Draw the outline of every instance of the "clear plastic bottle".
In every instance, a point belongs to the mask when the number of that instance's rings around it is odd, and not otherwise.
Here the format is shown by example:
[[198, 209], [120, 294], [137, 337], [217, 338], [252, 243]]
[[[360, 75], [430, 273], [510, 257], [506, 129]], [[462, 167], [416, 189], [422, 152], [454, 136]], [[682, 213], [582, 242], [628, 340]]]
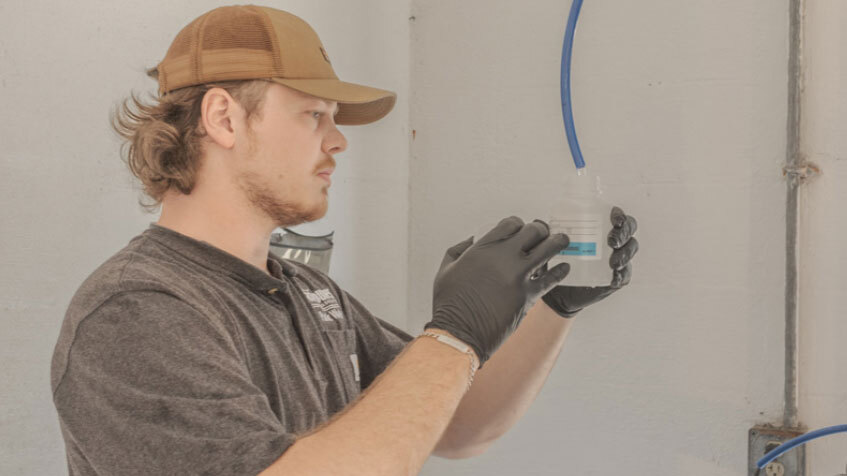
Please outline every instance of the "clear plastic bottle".
[[570, 239], [569, 247], [550, 260], [547, 266], [552, 267], [562, 262], [570, 263], [570, 271], [567, 277], [562, 281], [562, 285], [595, 287], [610, 285], [613, 275], [609, 262], [612, 250], [608, 244], [607, 237], [612, 227], [610, 217], [612, 206], [603, 200], [599, 178], [583, 168], [566, 181], [560, 195], [553, 201], [552, 208], [547, 215], [551, 233], [566, 233]]

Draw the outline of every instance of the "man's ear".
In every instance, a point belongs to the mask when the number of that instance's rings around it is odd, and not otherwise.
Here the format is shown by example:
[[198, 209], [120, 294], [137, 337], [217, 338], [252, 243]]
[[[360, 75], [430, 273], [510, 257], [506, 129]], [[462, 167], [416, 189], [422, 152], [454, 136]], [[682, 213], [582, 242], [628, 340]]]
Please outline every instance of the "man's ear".
[[226, 149], [231, 149], [235, 143], [235, 131], [234, 122], [239, 120], [240, 106], [225, 89], [215, 87], [206, 92], [201, 103], [201, 124], [206, 133], [209, 140]]

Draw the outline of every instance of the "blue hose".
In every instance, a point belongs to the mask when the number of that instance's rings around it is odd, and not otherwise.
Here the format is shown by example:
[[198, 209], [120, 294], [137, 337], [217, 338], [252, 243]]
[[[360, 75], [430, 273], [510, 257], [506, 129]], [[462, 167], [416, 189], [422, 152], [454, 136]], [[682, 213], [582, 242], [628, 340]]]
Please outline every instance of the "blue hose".
[[768, 453], [757, 462], [757, 467], [760, 469], [764, 467], [782, 454], [795, 447], [803, 444], [813, 439], [819, 438], [831, 434], [841, 432], [847, 432], [847, 425], [837, 425], [813, 431], [787, 441], [774, 449]]
[[570, 71], [575, 30], [580, 11], [582, 4], [582, 0], [573, 0], [567, 24], [563, 45], [561, 65], [561, 75], [560, 79], [562, 111], [567, 139], [575, 165], [578, 170], [584, 168], [585, 164], [575, 131], [572, 107], [570, 84]]

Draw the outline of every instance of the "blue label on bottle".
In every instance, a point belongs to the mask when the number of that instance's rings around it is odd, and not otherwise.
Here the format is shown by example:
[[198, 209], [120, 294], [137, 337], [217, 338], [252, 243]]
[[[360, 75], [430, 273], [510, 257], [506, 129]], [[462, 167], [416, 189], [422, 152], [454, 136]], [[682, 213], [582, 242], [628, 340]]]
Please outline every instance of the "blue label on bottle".
[[560, 255], [571, 256], [597, 256], [597, 244], [594, 242], [571, 242], [568, 247], [564, 250], [560, 252]]

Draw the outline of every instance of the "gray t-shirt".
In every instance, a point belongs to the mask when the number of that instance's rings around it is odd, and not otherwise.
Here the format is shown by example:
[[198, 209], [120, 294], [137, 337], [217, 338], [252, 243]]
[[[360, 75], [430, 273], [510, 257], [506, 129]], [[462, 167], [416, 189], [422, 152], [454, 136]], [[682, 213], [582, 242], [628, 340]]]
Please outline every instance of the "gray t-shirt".
[[373, 316], [362, 304], [338, 287], [329, 277], [313, 268], [269, 254], [268, 267], [273, 276], [222, 250], [169, 229], [153, 224], [93, 272], [79, 288], [68, 308], [52, 360], [51, 382], [71, 475], [254, 475], [265, 469], [293, 443], [296, 436], [321, 424], [348, 405], [381, 373], [412, 338], [407, 333]]

